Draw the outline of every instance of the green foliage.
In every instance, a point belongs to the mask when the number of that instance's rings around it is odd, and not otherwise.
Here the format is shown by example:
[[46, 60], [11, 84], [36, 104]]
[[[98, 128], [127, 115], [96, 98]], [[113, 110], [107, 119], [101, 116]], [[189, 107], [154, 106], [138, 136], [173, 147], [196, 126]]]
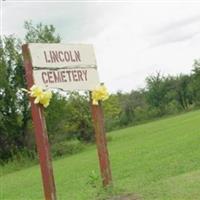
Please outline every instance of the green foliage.
[[200, 91], [199, 93], [200, 89], [200, 60], [195, 60], [193, 65], [192, 76], [191, 75], [192, 83], [191, 88], [194, 100], [197, 105], [200, 105]]
[[155, 76], [151, 76], [147, 78], [147, 88], [148, 90], [146, 94], [148, 104], [150, 105], [150, 109], [156, 109], [157, 111], [156, 115], [159, 116], [166, 114], [178, 113], [182, 110], [187, 110], [191, 108], [189, 107], [192, 107], [194, 103], [194, 98], [192, 86], [192, 76], [190, 75], [183, 75], [181, 74], [177, 76], [169, 76], [165, 77], [160, 75], [158, 72]]
[[81, 95], [77, 92], [72, 92], [67, 94], [67, 96], [62, 96], [62, 95], [58, 93], [53, 95], [53, 98], [51, 102], [49, 107], [47, 108], [45, 112], [48, 130], [49, 130], [49, 134], [51, 142], [55, 142], [73, 138], [77, 138], [81, 141], [88, 142], [92, 141], [94, 138], [91, 116], [90, 111], [88, 95]]
[[146, 81], [147, 83], [147, 88], [148, 92], [146, 93], [147, 101], [149, 104], [151, 106], [158, 109], [158, 115], [161, 116], [165, 113], [166, 109], [166, 107], [165, 106], [168, 100], [167, 95], [167, 89], [165, 83], [165, 77], [164, 77], [160, 75], [162, 74], [158, 73], [154, 76], [147, 77]]
[[22, 67], [22, 60], [20, 52], [20, 46], [21, 42], [12, 36], [8, 37], [5, 37], [2, 42], [1, 54], [1, 58], [0, 67], [2, 72], [0, 76], [1, 81], [0, 90], [0, 122], [1, 120], [0, 127], [1, 125], [0, 132], [0, 158], [4, 160], [12, 156], [13, 152], [15, 152], [19, 149], [23, 148], [25, 143], [25, 134], [24, 127], [27, 122], [27, 99], [24, 94], [20, 93], [19, 88], [24, 87], [25, 83], [24, 77], [22, 76], [23, 72]]
[[88, 184], [92, 187], [97, 188], [99, 186], [100, 178], [98, 174], [97, 174], [93, 169], [89, 175], [89, 176]]
[[175, 78], [175, 83], [176, 89], [175, 87], [176, 94], [176, 98], [175, 98], [183, 110], [187, 110], [193, 103], [193, 99], [192, 90], [191, 85], [192, 87], [192, 77], [188, 75], [183, 75], [181, 74]]
[[53, 96], [51, 100], [50, 104], [45, 110], [45, 115], [47, 126], [49, 136], [51, 143], [55, 142], [64, 141], [62, 140], [67, 138], [67, 136], [66, 135], [68, 131], [66, 115], [68, 112], [67, 108], [66, 107], [66, 97], [63, 96], [58, 93], [53, 93]]
[[116, 95], [112, 94], [111, 94], [109, 98], [109, 99], [104, 102], [103, 103], [104, 116], [105, 120], [105, 124], [106, 130], [111, 130], [115, 128], [119, 127], [119, 122], [120, 118], [119, 116], [121, 111], [120, 107], [120, 103], [119, 100]]
[[[9, 160], [13, 155], [18, 154], [18, 151], [23, 151], [24, 148], [28, 147], [29, 140], [27, 141], [28, 130], [28, 126], [30, 118], [30, 112], [28, 106], [28, 98], [26, 94], [21, 91], [21, 88], [26, 88], [25, 74], [23, 65], [21, 49], [22, 42], [18, 39], [12, 35], [7, 37], [1, 38], [0, 43], [1, 48], [0, 49], [0, 160]], [[25, 27], [27, 31], [26, 38], [26, 42], [40, 42], [45, 41], [41, 38], [46, 37], [45, 42], [59, 42], [60, 40], [59, 36], [54, 37], [55, 28], [52, 26], [44, 26], [41, 24], [37, 24], [35, 29], [31, 22], [25, 22]], [[31, 151], [35, 149], [30, 149]]]
[[71, 130], [73, 135], [77, 138], [82, 141], [93, 141], [94, 139], [93, 127], [92, 122], [90, 110], [89, 98], [88, 94], [82, 95], [81, 95], [77, 92], [74, 92], [70, 93], [67, 103], [68, 111], [68, 123], [74, 128]]
[[129, 93], [123, 93], [119, 91], [117, 94], [112, 94], [108, 100], [103, 103], [103, 106], [105, 114], [105, 120], [106, 128], [107, 130], [111, 130], [126, 126], [146, 119], [146, 113], [147, 107], [144, 90], [140, 90], [136, 91], [132, 91]]
[[63, 156], [64, 155], [70, 155], [80, 152], [84, 149], [84, 143], [83, 145], [80, 141], [76, 140], [68, 140], [70, 141], [66, 141], [58, 142], [56, 143], [51, 145], [51, 149], [52, 155], [54, 158]]
[[33, 25], [32, 21], [26, 21], [24, 25], [25, 28], [27, 32], [25, 37], [25, 41], [28, 43], [59, 43], [61, 40], [60, 36], [55, 34], [55, 27], [52, 25], [44, 25], [41, 23], [34, 25]]

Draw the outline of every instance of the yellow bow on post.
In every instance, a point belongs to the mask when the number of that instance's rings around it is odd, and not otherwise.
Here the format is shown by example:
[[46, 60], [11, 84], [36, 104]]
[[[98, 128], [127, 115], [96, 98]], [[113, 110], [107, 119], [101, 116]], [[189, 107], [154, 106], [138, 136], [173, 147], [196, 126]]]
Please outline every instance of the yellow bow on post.
[[30, 91], [25, 89], [21, 89], [26, 92], [30, 95], [30, 96], [35, 98], [34, 103], [36, 104], [40, 103], [41, 104], [45, 107], [47, 107], [49, 105], [50, 101], [50, 100], [52, 97], [52, 92], [50, 91], [43, 91], [42, 88], [38, 87], [40, 86], [33, 85], [30, 89]]
[[101, 86], [97, 86], [92, 92], [92, 104], [94, 105], [98, 105], [98, 101], [101, 101], [99, 100], [103, 101], [109, 98], [109, 94], [106, 87], [103, 85], [99, 85]]

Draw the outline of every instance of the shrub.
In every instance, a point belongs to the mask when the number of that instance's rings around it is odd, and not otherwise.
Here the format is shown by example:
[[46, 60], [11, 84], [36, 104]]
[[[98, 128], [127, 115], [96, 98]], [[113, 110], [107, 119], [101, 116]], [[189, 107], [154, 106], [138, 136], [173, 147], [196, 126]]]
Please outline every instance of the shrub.
[[79, 152], [83, 150], [84, 148], [84, 144], [82, 143], [78, 140], [72, 140], [68, 141], [64, 141], [57, 143], [53, 144], [51, 147], [52, 156], [55, 157], [59, 157], [65, 155], [71, 155]]

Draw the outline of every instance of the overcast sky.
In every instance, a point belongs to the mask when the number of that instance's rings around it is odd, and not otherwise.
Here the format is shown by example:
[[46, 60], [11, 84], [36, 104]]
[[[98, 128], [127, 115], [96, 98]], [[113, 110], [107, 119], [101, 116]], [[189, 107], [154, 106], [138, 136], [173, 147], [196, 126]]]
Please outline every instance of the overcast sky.
[[156, 1], [108, 2], [97, 2], [87, 1], [89, 2], [74, 1], [74, 3], [65, 1], [25, 1], [9, 0], [1, 1], [1, 32], [5, 35], [14, 34], [23, 39], [25, 32], [23, 26], [25, 20], [33, 20], [34, 24], [41, 22], [45, 24], [53, 24], [60, 35], [62, 39], [62, 43], [90, 43], [94, 45], [101, 82], [105, 82], [110, 91], [115, 91], [120, 90], [127, 91], [144, 87], [146, 77], [159, 71], [165, 75], [169, 74], [173, 75], [183, 73], [190, 73], [194, 59], [200, 58], [200, 1], [164, 1], [160, 0]]

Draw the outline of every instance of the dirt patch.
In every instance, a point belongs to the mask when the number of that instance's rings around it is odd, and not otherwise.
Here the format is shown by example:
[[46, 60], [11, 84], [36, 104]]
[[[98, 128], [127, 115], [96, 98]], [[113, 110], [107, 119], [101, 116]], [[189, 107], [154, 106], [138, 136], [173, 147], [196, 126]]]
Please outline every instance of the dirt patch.
[[110, 198], [107, 200], [141, 200], [143, 199], [138, 196], [134, 194], [127, 194], [125, 195], [121, 195]]

